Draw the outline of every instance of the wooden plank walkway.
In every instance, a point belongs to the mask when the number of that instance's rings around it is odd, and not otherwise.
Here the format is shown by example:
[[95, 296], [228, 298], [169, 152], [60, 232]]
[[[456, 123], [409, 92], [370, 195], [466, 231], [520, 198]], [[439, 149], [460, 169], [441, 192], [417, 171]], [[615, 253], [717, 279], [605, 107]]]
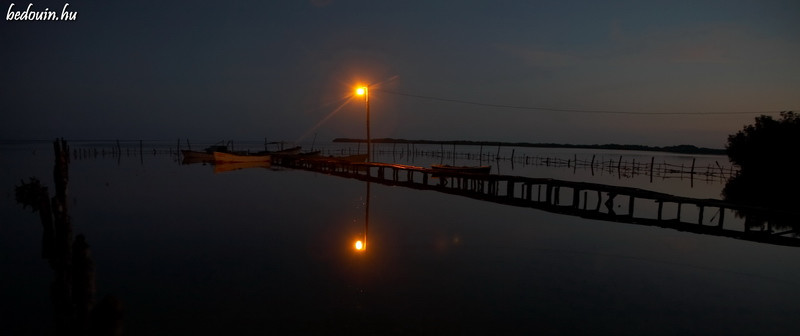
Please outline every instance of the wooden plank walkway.
[[[787, 246], [800, 246], [800, 237], [796, 237], [793, 230], [775, 232], [770, 222], [762, 230], [750, 229], [746, 224], [740, 229], [725, 227], [725, 217], [742, 210], [757, 214], [759, 218], [768, 218], [771, 213], [765, 210], [713, 199], [703, 199], [684, 197], [635, 188], [551, 179], [504, 175], [442, 172], [423, 167], [395, 164], [363, 162], [355, 163], [328, 158], [276, 157], [271, 164], [394, 186], [399, 186], [423, 190], [432, 190], [502, 204], [540, 209], [545, 211], [591, 219], [669, 228], [684, 231]], [[655, 216], [648, 217], [643, 215], [647, 202], [658, 204]], [[690, 209], [693, 205], [697, 210], [697, 216], [693, 218], [682, 213], [682, 209]], [[674, 210], [667, 212], [667, 207]]]

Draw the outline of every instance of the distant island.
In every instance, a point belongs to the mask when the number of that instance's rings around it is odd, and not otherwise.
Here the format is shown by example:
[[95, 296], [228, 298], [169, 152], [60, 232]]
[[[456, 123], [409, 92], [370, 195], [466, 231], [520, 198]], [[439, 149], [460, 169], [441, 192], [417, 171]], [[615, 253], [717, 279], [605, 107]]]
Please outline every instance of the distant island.
[[[452, 140], [448, 141], [426, 140], [416, 140], [385, 138], [379, 138], [370, 140], [375, 143], [427, 144], [456, 145], [487, 146], [502, 146], [525, 147], [548, 148], [569, 148], [592, 149], [624, 150], [639, 151], [668, 152], [672, 153], [689, 154], [724, 155], [727, 152], [723, 149], [716, 149], [699, 147], [692, 145], [681, 145], [661, 147], [655, 146], [633, 145], [609, 144], [580, 145], [570, 144], [542, 143], [510, 142], [484, 141]], [[335, 138], [332, 142], [348, 142], [352, 143], [367, 142], [363, 139], [340, 138]]]

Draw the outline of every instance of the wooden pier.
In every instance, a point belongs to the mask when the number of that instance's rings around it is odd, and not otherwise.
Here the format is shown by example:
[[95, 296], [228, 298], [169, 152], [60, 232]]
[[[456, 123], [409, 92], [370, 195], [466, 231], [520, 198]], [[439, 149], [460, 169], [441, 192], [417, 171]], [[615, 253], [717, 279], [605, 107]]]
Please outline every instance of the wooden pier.
[[506, 175], [441, 172], [422, 167], [396, 164], [347, 162], [330, 158], [301, 158], [292, 156], [280, 157], [275, 156], [272, 165], [277, 165], [394, 186], [399, 186], [423, 190], [432, 190], [502, 204], [540, 209], [545, 211], [591, 219], [669, 228], [684, 231], [787, 246], [800, 246], [800, 237], [796, 237], [794, 229], [777, 230], [770, 221], [759, 229], [746, 225], [736, 228], [724, 226], [726, 217], [741, 211], [757, 215], [759, 219], [770, 218], [771, 212], [765, 210], [712, 199], [701, 199], [676, 196], [642, 189], [591, 183]]

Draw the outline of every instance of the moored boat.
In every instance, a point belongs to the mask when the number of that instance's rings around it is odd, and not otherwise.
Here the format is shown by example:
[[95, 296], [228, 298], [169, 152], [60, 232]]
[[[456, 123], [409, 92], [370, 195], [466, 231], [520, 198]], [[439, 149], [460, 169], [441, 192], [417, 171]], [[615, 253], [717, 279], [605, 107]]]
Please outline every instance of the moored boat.
[[271, 162], [271, 155], [242, 155], [230, 153], [216, 152], [213, 153], [215, 162], [219, 163], [222, 162], [229, 162], [227, 163], [236, 162]]
[[299, 154], [301, 150], [301, 146], [295, 146], [297, 147], [293, 147], [273, 152], [270, 154], [279, 155], [295, 155]]
[[220, 162], [214, 165], [214, 173], [220, 173], [229, 171], [245, 169], [250, 168], [268, 168], [272, 167], [270, 161], [255, 161], [253, 162]]
[[215, 159], [213, 153], [216, 152], [222, 152], [226, 153], [230, 152], [230, 146], [232, 146], [232, 142], [230, 140], [226, 145], [225, 141], [220, 141], [220, 142], [205, 148], [204, 151], [185, 150], [181, 150], [183, 157], [182, 164], [205, 163], [214, 163]]
[[205, 162], [213, 162], [214, 160], [213, 152], [210, 153], [202, 151], [185, 150], [181, 150], [183, 157], [183, 163], [186, 164]]
[[293, 147], [281, 150], [275, 151], [260, 151], [254, 154], [255, 155], [280, 155], [287, 156], [296, 155], [300, 154], [302, 147], [300, 146], [295, 146], [297, 147]]
[[439, 164], [434, 164], [430, 167], [435, 171], [454, 173], [461, 173], [484, 174], [488, 174], [491, 170], [491, 166], [455, 166]]

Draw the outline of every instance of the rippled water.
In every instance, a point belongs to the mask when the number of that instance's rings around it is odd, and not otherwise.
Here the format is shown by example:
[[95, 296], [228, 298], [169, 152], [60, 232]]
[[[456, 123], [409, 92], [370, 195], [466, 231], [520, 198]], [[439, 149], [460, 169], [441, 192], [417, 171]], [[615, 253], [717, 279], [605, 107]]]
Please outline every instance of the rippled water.
[[[214, 174], [212, 165], [181, 165], [158, 144], [146, 143], [143, 157], [137, 157], [138, 143], [130, 156], [72, 159], [67, 199], [74, 232], [86, 236], [95, 263], [97, 300], [111, 294], [124, 304], [124, 331], [129, 335], [215, 334], [550, 334], [796, 334], [800, 278], [800, 249], [652, 227], [593, 220], [492, 203], [431, 191], [393, 187], [306, 171], [254, 168]], [[35, 175], [53, 192], [53, 148], [48, 142], [35, 144], [5, 144], [0, 147], [0, 217], [1, 314], [0, 335], [52, 333], [54, 326], [50, 293], [53, 271], [41, 257], [42, 229], [38, 216], [14, 201], [14, 186]], [[637, 187], [687, 196], [717, 198], [724, 184], [675, 178], [650, 181], [648, 176], [629, 178], [581, 169], [556, 168], [493, 162], [493, 173], [549, 177]], [[559, 155], [588, 161], [592, 155], [618, 159], [621, 152], [597, 152], [574, 150], [516, 150], [515, 155]], [[378, 159], [422, 166], [449, 160], [443, 157], [389, 153], [386, 144]], [[636, 152], [644, 160], [691, 163], [692, 157]], [[723, 157], [699, 157], [697, 162], [727, 164]], [[367, 250], [356, 251], [353, 245], [367, 234]], [[72, 149], [105, 145], [109, 144], [72, 143]], [[369, 187], [369, 225], [365, 223]], [[474, 164], [460, 158], [455, 164]]]

